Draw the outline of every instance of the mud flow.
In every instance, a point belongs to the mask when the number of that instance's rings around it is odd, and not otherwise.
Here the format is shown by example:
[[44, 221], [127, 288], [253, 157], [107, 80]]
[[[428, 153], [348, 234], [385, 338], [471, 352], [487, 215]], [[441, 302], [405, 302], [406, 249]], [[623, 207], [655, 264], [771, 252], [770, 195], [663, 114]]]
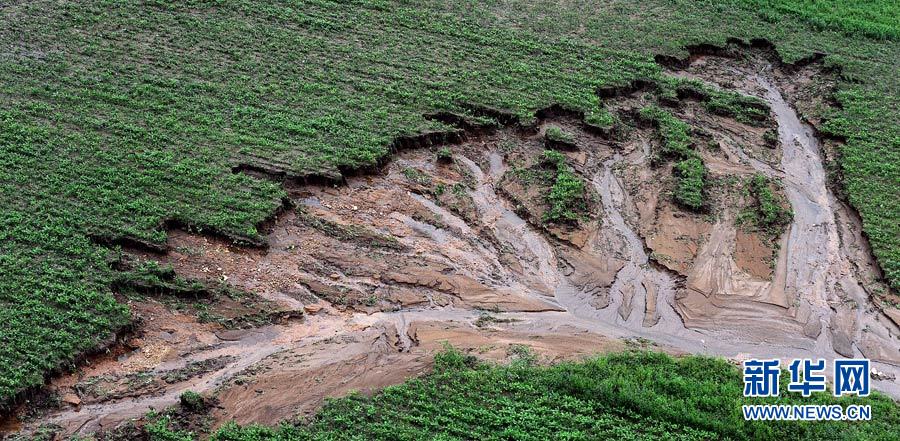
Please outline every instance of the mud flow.
[[[348, 178], [343, 185], [288, 185], [292, 205], [271, 225], [266, 249], [240, 247], [214, 237], [171, 231], [166, 255], [135, 252], [133, 258], [155, 260], [172, 266], [179, 277], [208, 284], [224, 284], [255, 295], [270, 313], [260, 326], [234, 326], [201, 319], [198, 307], [180, 309], [151, 295], [130, 301], [142, 324], [127, 350], [94, 359], [77, 373], [55, 379], [49, 389], [57, 400], [39, 410], [22, 411], [17, 428], [28, 431], [49, 423], [67, 435], [108, 429], [128, 419], [174, 404], [183, 390], [199, 391], [218, 398], [213, 425], [229, 420], [269, 424], [313, 412], [323, 399], [353, 390], [373, 390], [428, 371], [433, 353], [446, 343], [489, 359], [503, 360], [520, 355], [523, 344], [545, 362], [646, 344], [674, 353], [703, 353], [740, 360], [752, 357], [871, 358], [882, 375], [873, 382], [877, 388], [899, 397], [900, 348], [897, 310], [882, 309], [870, 299], [873, 290], [884, 290], [855, 213], [829, 190], [821, 141], [787, 101], [803, 99], [817, 66], [784, 72], [760, 56], [737, 59], [697, 57], [684, 69], [669, 73], [763, 99], [770, 107], [768, 119], [750, 124], [709, 112], [700, 101], [687, 95], [665, 109], [690, 125], [693, 145], [706, 166], [706, 203], [696, 212], [674, 203], [673, 161], [660, 160], [661, 138], [658, 130], [633, 116], [656, 100], [651, 90], [636, 90], [604, 102], [620, 122], [611, 131], [593, 129], [567, 112], [545, 111], [535, 128], [509, 127], [468, 133], [463, 142], [402, 150], [379, 173]], [[743, 218], [752, 205], [747, 183], [757, 174], [765, 177], [793, 214], [789, 223], [773, 231], [747, 228]], [[547, 148], [562, 153], [567, 169], [584, 184], [584, 198], [574, 217], [561, 222], [548, 221], [555, 169], [547, 163]], [[572, 138], [563, 143], [549, 142], [548, 130], [562, 130]]]

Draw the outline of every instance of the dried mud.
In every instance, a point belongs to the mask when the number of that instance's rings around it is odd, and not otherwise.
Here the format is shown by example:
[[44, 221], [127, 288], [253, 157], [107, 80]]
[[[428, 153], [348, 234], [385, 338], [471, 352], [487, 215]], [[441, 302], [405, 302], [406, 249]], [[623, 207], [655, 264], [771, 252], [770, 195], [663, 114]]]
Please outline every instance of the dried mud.
[[[428, 371], [433, 354], [445, 343], [499, 361], [515, 356], [518, 345], [527, 345], [545, 362], [625, 348], [632, 340], [651, 341], [668, 352], [713, 354], [739, 360], [751, 357], [869, 357], [880, 371], [900, 375], [900, 342], [896, 311], [883, 312], [870, 299], [870, 291], [883, 288], [855, 215], [827, 186], [820, 141], [787, 102], [815, 76], [806, 71], [785, 73], [758, 56], [734, 60], [700, 55], [672, 75], [691, 77], [764, 99], [772, 108], [771, 122], [755, 127], [709, 113], [689, 98], [668, 109], [693, 127], [696, 147], [708, 167], [709, 205], [701, 214], [687, 211], [674, 204], [671, 164], [652, 162], [659, 140], [654, 130], [626, 118], [650, 101], [650, 87], [637, 87], [611, 95], [607, 105], [626, 121], [611, 138], [560, 112], [544, 113], [536, 131], [513, 126], [454, 138], [458, 143], [403, 150], [375, 174], [347, 178], [344, 185], [306, 183], [287, 186], [294, 207], [277, 217], [270, 229], [265, 248], [240, 247], [220, 238], [171, 231], [166, 255], [136, 253], [136, 258], [154, 259], [173, 266], [178, 276], [207, 283], [225, 283], [257, 295], [286, 312], [305, 311], [302, 318], [255, 328], [228, 330], [152, 301], [135, 302], [131, 308], [142, 320], [142, 337], [127, 354], [98, 360], [80, 372], [55, 379], [50, 389], [66, 400], [13, 428], [27, 431], [48, 423], [66, 434], [99, 431], [177, 402], [180, 393], [189, 389], [218, 397], [215, 422], [271, 423], [313, 412], [323, 399], [355, 390], [370, 391]], [[539, 174], [544, 128], [551, 123], [574, 136], [574, 147], [561, 152], [586, 185], [586, 213], [575, 223], [551, 226], [542, 222], [549, 185]], [[795, 215], [788, 229], [774, 237], [740, 227], [737, 217], [748, 200], [741, 183], [757, 172], [781, 183]], [[900, 384], [880, 379], [874, 387], [898, 397]], [[451, 149], [453, 161], [437, 160], [440, 147]], [[765, 132], [777, 126], [778, 142], [766, 141]]]

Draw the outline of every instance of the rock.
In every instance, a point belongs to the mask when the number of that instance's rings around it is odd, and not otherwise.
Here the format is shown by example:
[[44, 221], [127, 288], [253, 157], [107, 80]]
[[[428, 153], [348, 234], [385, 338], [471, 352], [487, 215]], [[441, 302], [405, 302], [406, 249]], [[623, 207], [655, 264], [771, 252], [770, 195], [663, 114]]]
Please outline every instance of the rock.
[[170, 332], [166, 331], [161, 331], [158, 333], [158, 337], [162, 340], [171, 343], [174, 339], [174, 334]]
[[215, 333], [216, 337], [222, 340], [227, 341], [238, 341], [245, 337], [251, 331], [240, 329], [233, 330], [223, 330]]
[[849, 338], [844, 332], [836, 330], [832, 330], [832, 345], [835, 351], [839, 354], [845, 357], [853, 357], [854, 354], [851, 340]]
[[340, 275], [336, 273], [332, 273], [329, 277], [334, 280], [336, 280], [340, 278]]
[[73, 406], [78, 406], [80, 405], [82, 401], [79, 396], [73, 393], [67, 393], [62, 397], [62, 401]]
[[322, 306], [318, 304], [311, 304], [307, 305], [304, 305], [304, 311], [308, 314], [315, 314], [322, 310]]
[[893, 381], [897, 378], [895, 375], [886, 373], [878, 370], [874, 368], [872, 368], [870, 373], [870, 377], [875, 380], [882, 380]]
[[803, 332], [806, 336], [812, 339], [817, 339], [821, 333], [822, 329], [822, 325], [820, 320], [818, 316], [814, 316], [816, 317], [811, 317], [809, 321], [804, 325]]

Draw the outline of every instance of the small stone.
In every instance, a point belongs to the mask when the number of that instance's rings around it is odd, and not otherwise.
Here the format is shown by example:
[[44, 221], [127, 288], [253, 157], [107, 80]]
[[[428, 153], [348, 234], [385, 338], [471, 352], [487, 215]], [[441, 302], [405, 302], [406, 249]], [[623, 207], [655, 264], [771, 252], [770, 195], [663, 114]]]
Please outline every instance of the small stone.
[[69, 394], [65, 394], [62, 398], [62, 401], [73, 406], [78, 406], [80, 405], [82, 401], [79, 396], [73, 393], [67, 393]]
[[126, 342], [126, 346], [133, 349], [141, 347], [143, 345], [143, 341], [141, 339], [137, 338], [131, 338]]
[[330, 278], [336, 280], [340, 278], [340, 275], [337, 273], [332, 273], [330, 276]]
[[891, 374], [886, 373], [873, 368], [870, 373], [870, 377], [875, 380], [883, 381], [887, 380], [888, 381], [894, 381], [896, 378], [896, 376]]
[[317, 304], [310, 304], [304, 306], [304, 311], [309, 314], [315, 314], [322, 310], [322, 306]]

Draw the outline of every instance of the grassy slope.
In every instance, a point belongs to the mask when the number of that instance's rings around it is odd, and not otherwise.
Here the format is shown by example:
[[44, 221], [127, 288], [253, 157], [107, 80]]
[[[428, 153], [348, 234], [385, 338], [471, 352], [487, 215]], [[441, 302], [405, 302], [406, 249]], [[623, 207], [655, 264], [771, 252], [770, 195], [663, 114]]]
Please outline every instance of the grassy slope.
[[[773, 399], [743, 399], [740, 369], [721, 360], [693, 356], [677, 359], [658, 353], [632, 353], [614, 354], [579, 362], [537, 368], [521, 361], [508, 366], [473, 365], [466, 357], [451, 351], [437, 355], [435, 373], [384, 390], [370, 397], [355, 395], [330, 401], [311, 422], [273, 428], [226, 425], [210, 438], [216, 441], [273, 440], [378, 440], [472, 439], [483, 440], [548, 440], [552, 439], [689, 440], [729, 439], [740, 440], [893, 440], [900, 436], [900, 408], [890, 399], [879, 394], [866, 398], [834, 398], [829, 394], [818, 394], [806, 399], [787, 393]], [[741, 404], [867, 404], [872, 406], [873, 420], [866, 422], [749, 422], [742, 419]], [[151, 426], [154, 440], [194, 438], [164, 420]]]
[[436, 4], [366, 0], [344, 2], [224, 0], [159, 1], [115, 0], [68, 2], [18, 0], [0, 5], [0, 186], [0, 346], [0, 403], [22, 388], [40, 383], [42, 373], [69, 360], [127, 321], [127, 312], [109, 296], [109, 263], [117, 254], [92, 243], [87, 237], [130, 238], [159, 243], [165, 240], [164, 221], [178, 222], [248, 240], [257, 239], [256, 224], [275, 210], [284, 192], [274, 184], [230, 172], [239, 163], [264, 164], [299, 175], [374, 164], [395, 136], [444, 128], [421, 117], [434, 109], [464, 112], [461, 102], [507, 109], [527, 119], [538, 108], [557, 103], [590, 112], [597, 109], [596, 87], [640, 78], [657, 78], [660, 70], [650, 61], [653, 53], [675, 53], [685, 44], [762, 36], [775, 40], [788, 62], [818, 49], [834, 54], [830, 61], [846, 65], [845, 74], [863, 82], [842, 84], [841, 105], [828, 128], [849, 138], [842, 162], [851, 199], [860, 209], [878, 257], [896, 287], [900, 283], [898, 117], [900, 94], [891, 60], [900, 59], [898, 44], [847, 35], [849, 28], [810, 30], [808, 18], [785, 16], [780, 8], [764, 9], [771, 24], [749, 7], [718, 2], [667, 1], [594, 3], [568, 2], [565, 9], [550, 8], [542, 2], [443, 2]]

